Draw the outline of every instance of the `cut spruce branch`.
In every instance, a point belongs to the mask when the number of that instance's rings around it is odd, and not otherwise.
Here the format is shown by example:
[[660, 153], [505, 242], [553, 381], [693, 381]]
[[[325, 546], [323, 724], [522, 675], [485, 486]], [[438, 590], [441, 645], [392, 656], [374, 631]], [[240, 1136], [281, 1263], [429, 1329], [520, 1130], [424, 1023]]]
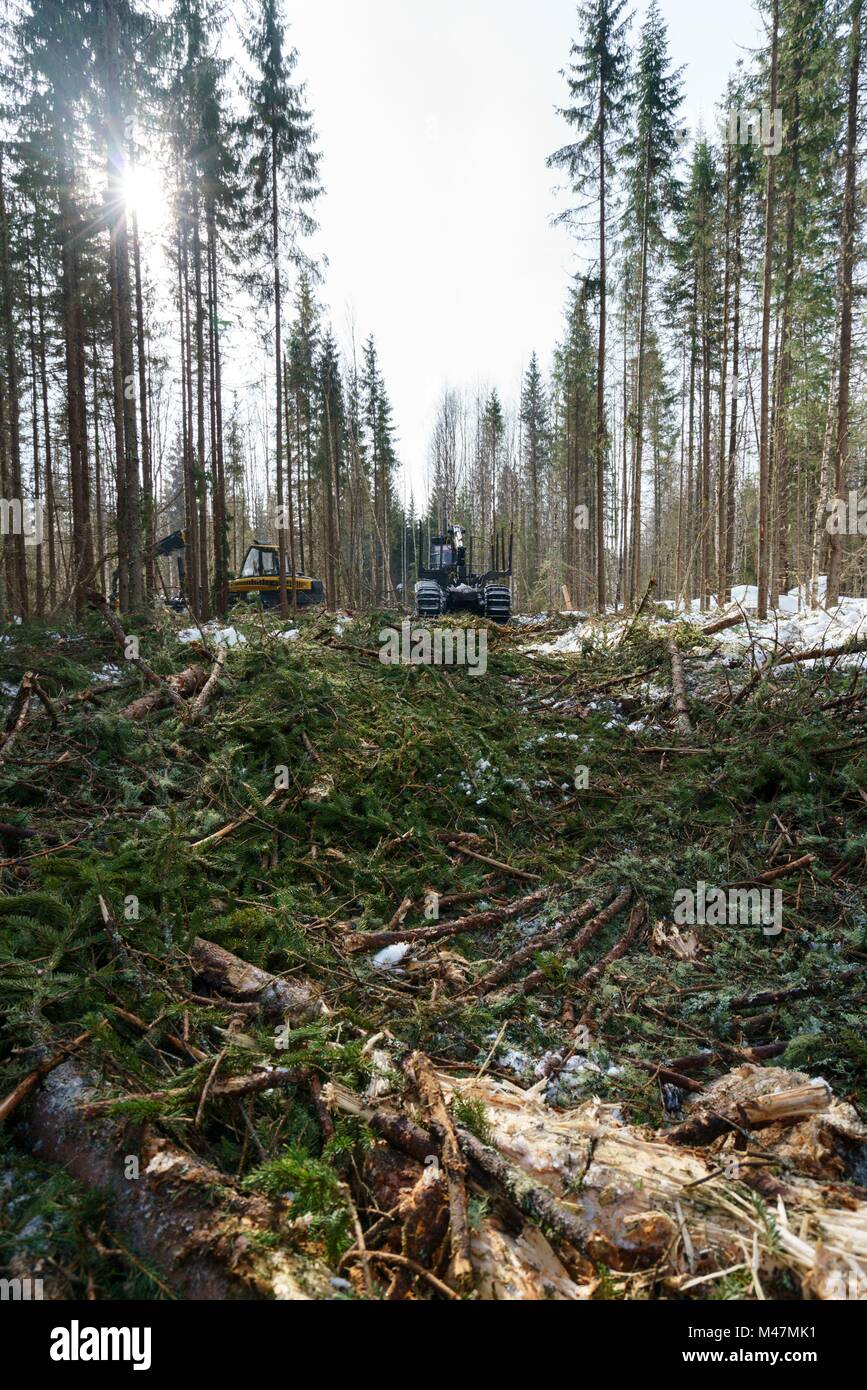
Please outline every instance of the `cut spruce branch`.
[[235, 1001], [257, 1004], [263, 1017], [301, 1022], [326, 1012], [326, 1007], [311, 982], [299, 976], [283, 979], [245, 961], [213, 942], [198, 937], [194, 940], [190, 953], [191, 964], [198, 979]]
[[50, 1073], [67, 1061], [72, 1053], [79, 1049], [92, 1035], [91, 1031], [87, 1030], [71, 1040], [57, 1051], [42, 1061], [39, 1065], [26, 1075], [0, 1103], [0, 1126]]
[[770, 883], [807, 867], [815, 861], [816, 856], [812, 854], [806, 854], [781, 866], [777, 866], [761, 873], [752, 878], [725, 884], [725, 888], [746, 888], [756, 884]]
[[94, 590], [88, 590], [86, 595], [88, 603], [100, 613], [109, 627], [126, 660], [136, 667], [150, 684], [158, 687], [165, 686], [166, 693], [170, 701], [180, 708], [182, 704], [181, 694], [161, 677], [139, 656], [130, 656], [130, 641], [119, 620], [102, 594]]
[[[622, 888], [608, 905], [589, 921], [585, 925], [577, 937], [565, 944], [558, 953], [558, 960], [563, 961], [578, 956], [595, 936], [627, 906], [632, 897], [632, 890], [628, 886]], [[544, 969], [540, 968], [535, 970], [518, 983], [516, 987], [520, 993], [526, 994], [546, 982], [549, 977]]]
[[[194, 849], [198, 849], [206, 845], [219, 842], [231, 834], [237, 829], [255, 819], [259, 814], [259, 809], [255, 808], [246, 812], [217, 831], [193, 843], [190, 847]], [[285, 788], [278, 787], [262, 799], [261, 806], [266, 807], [273, 804], [281, 795], [285, 794]], [[253, 794], [253, 788], [247, 788]]]
[[[93, 1080], [68, 1060], [47, 1077], [20, 1130], [33, 1154], [58, 1166], [105, 1202], [108, 1223], [164, 1280], [177, 1296], [188, 1300], [273, 1299], [288, 1301], [330, 1297], [330, 1272], [313, 1254], [300, 1250], [299, 1236], [292, 1229], [289, 1209], [262, 1196], [242, 1193], [224, 1173], [196, 1156], [156, 1136], [147, 1126], [136, 1132], [125, 1118], [94, 1114], [89, 1110], [97, 1092]], [[137, 1160], [138, 1178], [130, 1180], [129, 1158]]]
[[790, 1000], [805, 998], [836, 990], [839, 986], [861, 978], [867, 969], [866, 965], [859, 965], [834, 976], [828, 976], [805, 985], [775, 990], [762, 991], [750, 996], [746, 995], [733, 998], [728, 1007], [734, 1012], [740, 1012], [745, 1009], [758, 1008]]
[[627, 928], [615, 945], [579, 979], [575, 987], [576, 992], [588, 993], [594, 989], [596, 985], [612, 964], [625, 955], [647, 921], [647, 911], [644, 902], [638, 902], [633, 907]]
[[[459, 996], [468, 995], [483, 995], [514, 973], [528, 961], [533, 959], [539, 951], [549, 950], [589, 917], [598, 908], [594, 900], [588, 900], [572, 913], [566, 916], [550, 930], [533, 937], [527, 943], [490, 970], [479, 979], [466, 986]], [[612, 894], [609, 888], [599, 895], [603, 901]]]
[[188, 713], [188, 719], [190, 723], [195, 723], [200, 719], [209, 700], [213, 694], [227, 657], [227, 649], [225, 645], [220, 645], [217, 650], [214, 662], [210, 673], [205, 683]]
[[373, 950], [399, 943], [429, 943], [469, 931], [493, 926], [523, 914], [533, 912], [549, 897], [551, 889], [543, 888], [511, 903], [430, 927], [423, 927], [405, 930], [358, 933], [346, 937], [343, 943], [346, 948], [353, 952]]
[[522, 870], [491, 857], [465, 845], [453, 840], [448, 845], [449, 849], [488, 865], [510, 876], [530, 882], [539, 881], [539, 875]]
[[24, 673], [6, 722], [4, 736], [0, 745], [0, 764], [4, 761], [9, 754], [26, 724], [29, 714], [33, 693], [35, 692], [34, 673], [29, 671]]
[[669, 649], [672, 677], [672, 686], [675, 706], [677, 713], [676, 726], [680, 734], [687, 736], [692, 733], [692, 726], [689, 711], [683, 662], [681, 654], [673, 638], [669, 643]]

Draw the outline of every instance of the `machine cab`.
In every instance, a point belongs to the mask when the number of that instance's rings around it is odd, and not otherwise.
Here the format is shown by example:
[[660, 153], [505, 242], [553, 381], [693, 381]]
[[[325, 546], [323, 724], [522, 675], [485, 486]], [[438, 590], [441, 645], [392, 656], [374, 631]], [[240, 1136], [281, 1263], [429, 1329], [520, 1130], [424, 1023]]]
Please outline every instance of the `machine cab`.
[[257, 542], [249, 547], [239, 576], [243, 579], [252, 579], [262, 577], [279, 577], [278, 553], [277, 548], [271, 545]]

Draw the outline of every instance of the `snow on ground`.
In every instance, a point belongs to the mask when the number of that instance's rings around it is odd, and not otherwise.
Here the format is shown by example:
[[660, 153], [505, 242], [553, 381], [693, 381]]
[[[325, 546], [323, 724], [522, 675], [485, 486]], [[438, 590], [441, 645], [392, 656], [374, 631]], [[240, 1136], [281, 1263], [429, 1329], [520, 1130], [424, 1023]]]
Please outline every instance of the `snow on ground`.
[[205, 623], [201, 628], [193, 627], [180, 631], [177, 635], [177, 640], [184, 645], [200, 641], [203, 635], [212, 640], [217, 645], [224, 645], [228, 647], [246, 644], [246, 637], [232, 626], [224, 627], [214, 622]]
[[[851, 641], [867, 640], [867, 598], [843, 596], [832, 610], [825, 608], [826, 582], [824, 575], [819, 582], [819, 606], [811, 610], [804, 588], [795, 588], [780, 597], [779, 606], [761, 623], [756, 618], [757, 591], [755, 586], [737, 586], [732, 590], [732, 603], [720, 611], [713, 598], [709, 612], [700, 613], [698, 600], [693, 600], [690, 611], [676, 610], [673, 602], [665, 604], [676, 618], [703, 627], [741, 609], [745, 621], [714, 636], [714, 640], [726, 657], [738, 657], [752, 650], [758, 664], [765, 664], [784, 652], [800, 652], [817, 648], [837, 648]], [[620, 620], [602, 626], [593, 618], [581, 622], [552, 641], [528, 644], [527, 651], [555, 655], [579, 652], [588, 643], [616, 646], [632, 618], [625, 614]], [[867, 653], [861, 652], [838, 658], [838, 667], [867, 666]], [[817, 663], [808, 661], [798, 664], [808, 667]]]

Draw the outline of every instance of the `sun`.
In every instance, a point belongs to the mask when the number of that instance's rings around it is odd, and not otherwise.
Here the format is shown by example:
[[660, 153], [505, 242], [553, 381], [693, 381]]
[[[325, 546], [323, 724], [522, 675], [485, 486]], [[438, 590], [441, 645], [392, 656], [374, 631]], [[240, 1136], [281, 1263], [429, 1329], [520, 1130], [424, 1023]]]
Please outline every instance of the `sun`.
[[156, 229], [163, 223], [166, 213], [166, 199], [161, 175], [159, 170], [145, 164], [131, 163], [126, 166], [123, 181], [124, 198], [128, 212], [134, 213], [140, 227], [146, 230]]

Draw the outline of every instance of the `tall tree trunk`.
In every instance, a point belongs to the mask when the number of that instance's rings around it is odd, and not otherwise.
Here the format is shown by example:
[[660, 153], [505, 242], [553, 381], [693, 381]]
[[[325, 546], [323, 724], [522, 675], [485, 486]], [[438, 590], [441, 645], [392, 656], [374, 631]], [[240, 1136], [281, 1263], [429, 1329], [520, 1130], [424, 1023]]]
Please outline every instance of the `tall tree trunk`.
[[200, 617], [209, 619], [211, 609], [209, 583], [207, 479], [206, 462], [205, 388], [204, 306], [200, 225], [200, 191], [197, 182], [193, 198], [192, 235], [195, 312], [196, 400], [196, 482], [198, 502], [198, 529], [200, 600]]
[[7, 540], [5, 547], [9, 596], [14, 603], [17, 614], [23, 618], [28, 615], [29, 605], [24, 528], [27, 520], [22, 475], [20, 425], [19, 373], [16, 334], [16, 320], [10, 260], [11, 253], [2, 146], [0, 146], [0, 275], [2, 281], [8, 403], [9, 460], [8, 481], [13, 498], [20, 510], [20, 523]]
[[137, 342], [139, 408], [141, 427], [142, 505], [141, 509], [144, 557], [144, 585], [148, 600], [154, 596], [156, 588], [154, 545], [156, 540], [155, 525], [154, 495], [148, 410], [148, 396], [146, 338], [142, 283], [140, 244], [137, 214], [133, 209], [132, 230]]
[[48, 600], [50, 607], [54, 607], [57, 597], [57, 576], [55, 534], [55, 506], [52, 447], [50, 421], [45, 313], [45, 301], [42, 268], [41, 243], [37, 219], [36, 258], [37, 290], [37, 310], [39, 330], [40, 381], [42, 410], [45, 468], [45, 496], [46, 514], [45, 521], [48, 555]]
[[640, 288], [639, 315], [635, 437], [634, 442], [632, 513], [632, 568], [630, 588], [630, 598], [633, 606], [637, 606], [640, 601], [641, 565], [641, 512], [644, 396], [645, 384], [644, 357], [648, 298], [647, 281], [649, 254], [650, 153], [649, 147], [645, 153], [644, 201], [642, 223]]
[[70, 566], [76, 616], [82, 617], [86, 609], [85, 587], [93, 562], [93, 545], [90, 512], [90, 486], [88, 458], [86, 404], [84, 372], [84, 339], [80, 276], [80, 253], [85, 239], [80, 215], [73, 199], [74, 182], [70, 165], [61, 163], [59, 195], [61, 226], [62, 262], [61, 293], [65, 348], [68, 456], [72, 505], [72, 547]]
[[[852, 11], [843, 205], [841, 224], [841, 271], [840, 276], [841, 314], [839, 370], [834, 466], [835, 497], [842, 503], [847, 482], [849, 459], [849, 420], [852, 332], [853, 273], [855, 254], [855, 233], [859, 80], [861, 57], [861, 34], [862, 0], [854, 0]], [[842, 563], [842, 537], [837, 525], [831, 535], [827, 602], [829, 606], [839, 601]]]
[[726, 471], [726, 502], [725, 555], [724, 596], [727, 601], [730, 597], [734, 572], [735, 517], [739, 389], [742, 256], [742, 189], [739, 181], [735, 190], [734, 224], [734, 298], [732, 332], [732, 383], [727, 466]]
[[595, 512], [597, 612], [603, 615], [606, 607], [606, 573], [604, 523], [606, 430], [605, 411], [605, 386], [607, 311], [606, 200], [605, 140], [606, 133], [605, 116], [606, 95], [604, 77], [600, 73], [598, 154], [599, 164], [599, 330], [596, 402], [596, 505]]
[[[770, 331], [775, 199], [775, 166], [772, 152], [767, 150], [762, 308], [761, 347], [761, 387], [759, 465], [759, 504], [757, 558], [757, 605], [759, 619], [767, 618], [770, 561], [769, 510], [771, 486], [771, 463], [769, 429], [770, 407]], [[770, 91], [770, 109], [772, 117], [776, 121], [779, 20], [779, 0], [773, 0]]]
[[271, 243], [273, 270], [274, 318], [274, 350], [276, 397], [276, 477], [278, 520], [279, 599], [281, 618], [289, 617], [289, 609], [286, 578], [286, 539], [284, 509], [282, 372], [283, 360], [281, 330], [281, 277], [279, 247], [279, 220], [278, 149], [275, 114], [271, 127]]
[[732, 268], [731, 261], [732, 147], [729, 143], [726, 150], [725, 177], [726, 188], [723, 236], [724, 246], [724, 280], [722, 322], [723, 333], [720, 366], [719, 416], [719, 443], [717, 465], [717, 573], [716, 579], [717, 603], [720, 608], [726, 603], [727, 595], [726, 548], [728, 494], [725, 462], [726, 456], [726, 431], [728, 384], [729, 331]]
[[[28, 239], [27, 260], [27, 284], [28, 330], [30, 373], [31, 425], [35, 525], [41, 525], [43, 506], [40, 449], [40, 427], [39, 394], [37, 367], [37, 340], [34, 307], [33, 280], [33, 265], [31, 255], [31, 243]], [[45, 600], [42, 537], [38, 535], [35, 550], [36, 611], [38, 618], [43, 617]]]

